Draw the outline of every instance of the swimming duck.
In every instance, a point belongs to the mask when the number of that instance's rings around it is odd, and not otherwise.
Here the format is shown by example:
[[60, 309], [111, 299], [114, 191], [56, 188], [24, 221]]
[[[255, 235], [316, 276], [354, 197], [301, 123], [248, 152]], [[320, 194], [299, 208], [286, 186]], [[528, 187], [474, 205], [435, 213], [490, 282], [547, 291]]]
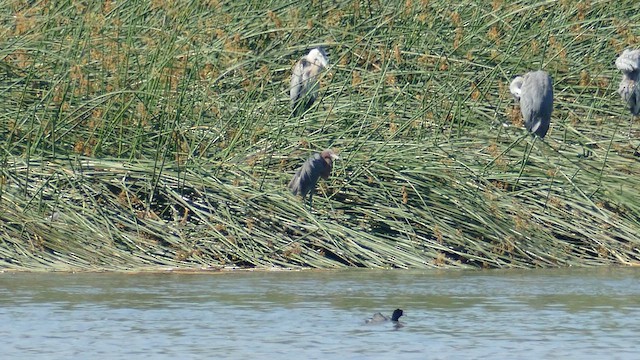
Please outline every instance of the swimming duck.
[[399, 309], [396, 309], [390, 318], [386, 316], [379, 312], [374, 314], [373, 316], [365, 321], [366, 324], [375, 324], [390, 321], [397, 327], [402, 327], [403, 325], [399, 322], [399, 318], [404, 315], [403, 314], [403, 310]]

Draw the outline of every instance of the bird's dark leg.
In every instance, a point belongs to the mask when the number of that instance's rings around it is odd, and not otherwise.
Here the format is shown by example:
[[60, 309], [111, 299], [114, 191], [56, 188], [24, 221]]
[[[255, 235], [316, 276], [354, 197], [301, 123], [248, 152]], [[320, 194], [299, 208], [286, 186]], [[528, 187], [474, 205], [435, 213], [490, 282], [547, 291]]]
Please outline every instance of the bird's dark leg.
[[312, 210], [312, 200], [314, 191], [313, 190], [310, 192], [309, 199], [309, 208], [311, 212]]
[[[633, 156], [640, 156], [640, 154], [638, 150], [640, 148], [640, 144], [634, 149]], [[630, 136], [631, 134], [631, 128], [636, 117], [637, 116], [632, 114], [631, 122], [629, 132]]]
[[[630, 122], [629, 124], [628, 135], [631, 141], [632, 135], [632, 129], [634, 121], [635, 120], [637, 115], [634, 115], [632, 112]], [[640, 149], [640, 144], [637, 145], [632, 154], [634, 156], [639, 156], [640, 154], [638, 151], [639, 147]]]
[[534, 134], [533, 138], [533, 142], [530, 146], [528, 143], [525, 146], [525, 150], [523, 156], [522, 163], [518, 176], [517, 180], [516, 178], [515, 186], [517, 186], [521, 178], [528, 161], [530, 154], [530, 153], [533, 148], [535, 143], [538, 136]]

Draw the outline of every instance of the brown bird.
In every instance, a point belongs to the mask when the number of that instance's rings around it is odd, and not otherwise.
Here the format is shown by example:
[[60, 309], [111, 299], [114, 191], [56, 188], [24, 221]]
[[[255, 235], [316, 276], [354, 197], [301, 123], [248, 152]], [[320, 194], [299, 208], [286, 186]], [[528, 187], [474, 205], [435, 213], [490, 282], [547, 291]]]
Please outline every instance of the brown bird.
[[296, 64], [292, 72], [290, 83], [290, 96], [294, 115], [298, 116], [304, 113], [316, 101], [318, 88], [319, 87], [317, 77], [328, 65], [328, 60], [326, 52], [321, 48], [314, 48], [306, 55], [301, 58]]
[[293, 178], [290, 182], [288, 186], [294, 195], [301, 195], [304, 199], [308, 193], [309, 195], [309, 204], [312, 205], [312, 198], [315, 187], [320, 177], [327, 180], [331, 172], [333, 161], [339, 159], [339, 158], [330, 148], [319, 153], [315, 153], [307, 160], [303, 164], [296, 172]]

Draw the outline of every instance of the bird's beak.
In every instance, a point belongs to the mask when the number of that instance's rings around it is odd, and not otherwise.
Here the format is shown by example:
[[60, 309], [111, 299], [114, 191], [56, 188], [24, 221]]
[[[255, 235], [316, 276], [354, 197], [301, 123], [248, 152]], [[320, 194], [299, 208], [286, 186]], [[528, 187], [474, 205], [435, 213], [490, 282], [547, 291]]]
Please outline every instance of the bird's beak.
[[340, 158], [339, 156], [333, 153], [330, 156], [332, 160], [339, 160]]

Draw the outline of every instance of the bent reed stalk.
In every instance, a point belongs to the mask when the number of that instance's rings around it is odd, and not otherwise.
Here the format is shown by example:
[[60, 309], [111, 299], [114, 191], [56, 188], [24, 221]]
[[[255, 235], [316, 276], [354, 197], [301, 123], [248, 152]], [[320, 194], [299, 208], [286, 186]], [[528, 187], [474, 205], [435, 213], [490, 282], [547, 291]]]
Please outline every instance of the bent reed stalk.
[[[347, 1], [329, 5], [320, 2], [265, 8], [258, 2], [222, 4], [216, 1], [162, 2], [116, 2], [8, 4], [1, 17], [0, 140], [2, 147], [0, 173], [0, 268], [20, 270], [88, 270], [277, 268], [511, 268], [640, 264], [640, 181], [638, 120], [629, 116], [615, 91], [620, 76], [612, 61], [624, 48], [638, 44], [640, 17], [633, 2], [477, 2], [469, 6], [440, 1], [396, 1], [379, 4]], [[550, 130], [544, 141], [527, 135], [507, 87], [513, 75], [542, 67], [553, 77], [556, 96]], [[330, 66], [320, 79], [319, 99], [302, 118], [291, 117], [287, 85], [293, 63], [311, 48], [321, 44], [328, 50]], [[331, 179], [319, 182], [312, 211], [285, 188], [295, 170], [311, 153], [327, 148], [339, 151]]]

